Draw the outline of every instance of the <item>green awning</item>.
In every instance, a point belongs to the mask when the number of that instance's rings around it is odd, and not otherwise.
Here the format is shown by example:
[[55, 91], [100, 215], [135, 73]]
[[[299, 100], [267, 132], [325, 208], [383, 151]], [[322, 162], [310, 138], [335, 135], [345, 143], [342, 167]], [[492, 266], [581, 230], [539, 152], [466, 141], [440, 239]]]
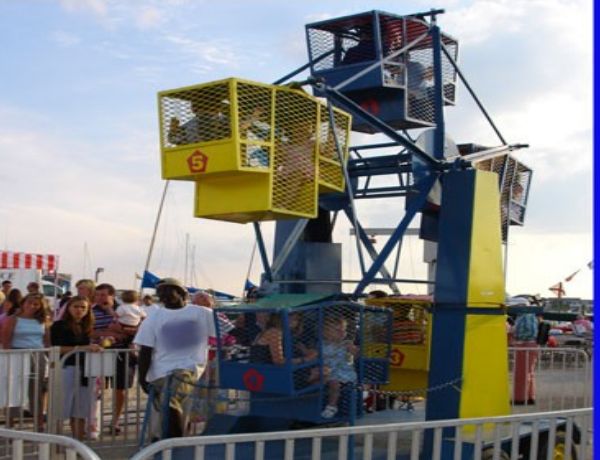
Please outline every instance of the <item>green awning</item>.
[[293, 308], [312, 304], [330, 299], [333, 300], [336, 296], [329, 294], [303, 293], [305, 294], [275, 294], [264, 297], [262, 297], [251, 303], [245, 303], [229, 306], [227, 308], [235, 307], [246, 308]]

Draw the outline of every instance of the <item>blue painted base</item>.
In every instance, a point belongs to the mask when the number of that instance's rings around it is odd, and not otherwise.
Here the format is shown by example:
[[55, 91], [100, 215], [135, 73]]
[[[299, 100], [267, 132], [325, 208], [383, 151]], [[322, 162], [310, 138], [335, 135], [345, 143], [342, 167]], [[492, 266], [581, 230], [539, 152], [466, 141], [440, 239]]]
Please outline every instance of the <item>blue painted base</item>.
[[235, 416], [223, 414], [217, 414], [210, 418], [204, 431], [202, 434], [207, 436], [212, 435], [251, 433], [281, 431], [289, 430], [293, 428], [294, 424], [293, 420], [289, 419], [274, 417], [244, 416]]

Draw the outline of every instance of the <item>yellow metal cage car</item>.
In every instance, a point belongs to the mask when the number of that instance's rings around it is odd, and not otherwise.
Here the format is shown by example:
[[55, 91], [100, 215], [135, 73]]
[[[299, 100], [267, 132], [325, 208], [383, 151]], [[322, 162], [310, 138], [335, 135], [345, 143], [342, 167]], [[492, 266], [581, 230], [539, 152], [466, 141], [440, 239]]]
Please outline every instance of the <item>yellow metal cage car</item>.
[[318, 193], [343, 191], [345, 186], [342, 166], [335, 145], [334, 133], [341, 148], [343, 161], [347, 160], [351, 116], [338, 109], [334, 109], [334, 125], [332, 130], [327, 106], [316, 98], [300, 90], [232, 78], [224, 80], [159, 93], [159, 107], [162, 177], [168, 179], [196, 181], [195, 216], [238, 222], [300, 217], [316, 218]]
[[392, 391], [411, 391], [427, 388], [428, 382], [431, 323], [429, 310], [432, 301], [408, 296], [406, 297], [390, 297], [367, 299], [366, 303], [370, 305], [389, 308], [393, 310], [389, 384], [380, 386], [382, 389]]

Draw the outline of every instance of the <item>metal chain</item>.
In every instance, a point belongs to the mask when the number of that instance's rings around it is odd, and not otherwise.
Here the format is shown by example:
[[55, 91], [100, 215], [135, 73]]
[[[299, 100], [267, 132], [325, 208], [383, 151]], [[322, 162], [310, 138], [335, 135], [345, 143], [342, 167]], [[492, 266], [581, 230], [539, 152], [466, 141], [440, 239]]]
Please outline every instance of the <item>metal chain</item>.
[[[376, 388], [370, 388], [363, 384], [358, 384], [354, 386], [356, 390], [363, 391], [378, 395], [387, 396], [416, 396], [443, 390], [449, 387], [453, 388], [458, 392], [462, 392], [459, 384], [464, 381], [463, 377], [459, 377], [447, 382], [430, 387], [402, 391], [396, 390], [384, 390]], [[215, 399], [220, 401], [239, 402], [248, 402], [279, 401], [303, 399], [311, 399], [319, 396], [313, 392], [301, 395], [274, 397], [256, 398], [258, 397], [246, 398], [223, 396], [218, 393]], [[185, 382], [186, 384], [191, 385], [196, 389], [203, 390], [229, 390], [214, 385], [192, 384]], [[183, 382], [185, 381], [174, 375], [173, 378]], [[180, 391], [178, 394], [182, 394]]]
[[431, 393], [436, 391], [440, 391], [449, 387], [453, 387], [457, 392], [461, 392], [461, 388], [456, 384], [463, 382], [463, 378], [459, 377], [450, 381], [440, 384], [431, 387], [400, 391], [396, 390], [384, 390], [376, 388], [368, 388], [363, 385], [356, 388], [378, 395], [391, 396], [414, 396], [426, 393]]

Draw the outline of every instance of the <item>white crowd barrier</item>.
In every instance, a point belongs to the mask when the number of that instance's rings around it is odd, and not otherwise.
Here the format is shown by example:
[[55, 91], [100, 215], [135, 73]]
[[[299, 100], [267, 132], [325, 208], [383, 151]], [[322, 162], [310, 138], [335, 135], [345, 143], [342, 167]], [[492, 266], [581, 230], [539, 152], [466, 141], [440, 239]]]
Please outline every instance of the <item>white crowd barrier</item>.
[[100, 458], [94, 451], [84, 444], [68, 437], [50, 434], [34, 433], [12, 430], [0, 429], [0, 458], [9, 458], [13, 460], [21, 460], [35, 456], [40, 460], [48, 460], [56, 458], [63, 458], [66, 460], [100, 460]]
[[518, 347], [509, 347], [509, 383], [511, 391], [511, 401], [513, 413], [565, 410], [592, 406], [593, 382], [593, 370], [590, 356], [583, 350], [574, 348]]
[[53, 353], [52, 349], [12, 349], [8, 350], [0, 350], [0, 422], [7, 428], [39, 432], [45, 432], [49, 429], [45, 419], [49, 403], [47, 396], [49, 386], [54, 383], [50, 374], [50, 363]]
[[[310, 458], [314, 460], [360, 458], [366, 459], [379, 458], [395, 459], [399, 456], [413, 460], [451, 458], [457, 460], [470, 457], [475, 460], [494, 459], [544, 458], [585, 459], [591, 456], [591, 428], [592, 408], [577, 410], [515, 415], [500, 417], [377, 425], [236, 435], [195, 437], [166, 439], [150, 445], [133, 456], [130, 460], [147, 460], [160, 453], [163, 460], [179, 459], [212, 460], [243, 458], [262, 460], [266, 458], [280, 458], [286, 460], [297, 458]], [[430, 450], [424, 453], [424, 439], [428, 433], [431, 437]]]

